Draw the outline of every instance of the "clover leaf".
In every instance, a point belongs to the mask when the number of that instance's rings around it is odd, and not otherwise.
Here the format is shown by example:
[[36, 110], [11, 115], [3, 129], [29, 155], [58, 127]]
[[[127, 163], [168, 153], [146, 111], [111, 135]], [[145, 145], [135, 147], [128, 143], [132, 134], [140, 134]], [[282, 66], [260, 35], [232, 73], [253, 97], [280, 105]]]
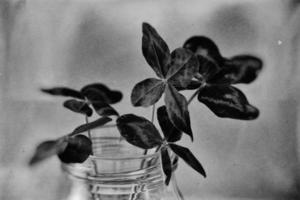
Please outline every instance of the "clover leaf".
[[117, 127], [120, 133], [129, 143], [141, 148], [146, 149], [150, 149], [155, 147], [161, 145], [163, 141], [159, 133], [159, 132], [154, 125], [150, 121], [143, 117], [138, 116], [133, 114], [127, 114], [120, 116], [117, 120]]
[[251, 105], [244, 94], [239, 90], [230, 84], [245, 83], [249, 83], [255, 80], [262, 68], [262, 60], [256, 57], [249, 55], [238, 55], [231, 58], [224, 58], [221, 54], [216, 44], [211, 39], [204, 36], [193, 36], [184, 43], [183, 47], [194, 52], [198, 59], [199, 65], [199, 73], [194, 75], [198, 81], [200, 86], [197, 90], [198, 96], [198, 100], [203, 103], [215, 114], [219, 117], [236, 119], [249, 120], [257, 118], [259, 114], [258, 109]]
[[84, 97], [79, 91], [66, 87], [54, 87], [52, 88], [42, 88], [41, 91], [48, 94], [57, 96], [74, 97], [72, 98], [84, 99]]
[[203, 176], [206, 177], [206, 173], [202, 165], [192, 153], [189, 149], [176, 144], [170, 143], [169, 146], [173, 152], [181, 158], [191, 167]]
[[170, 120], [176, 128], [184, 132], [190, 136], [193, 141], [193, 134], [191, 129], [189, 112], [188, 109], [188, 104], [184, 96], [177, 91], [172, 85], [169, 85], [165, 88], [167, 88], [165, 92], [165, 103], [167, 112]]
[[58, 154], [64, 151], [67, 146], [68, 143], [65, 137], [54, 140], [51, 140], [45, 141], [39, 144], [36, 149], [34, 154], [30, 160], [29, 163], [30, 166], [36, 165], [38, 163], [50, 157]]
[[259, 113], [258, 109], [248, 103], [246, 96], [238, 89], [232, 86], [220, 85], [208, 85], [201, 90], [198, 95], [198, 100], [206, 105], [219, 117], [225, 118], [229, 117], [234, 119], [238, 119], [249, 120], [254, 119], [258, 117]]
[[156, 103], [161, 97], [164, 92], [166, 97], [164, 98], [168, 114], [172, 123], [180, 130], [191, 136], [193, 139], [190, 123], [189, 113], [187, 107], [187, 102], [184, 96], [179, 93], [176, 88], [186, 87], [193, 81], [194, 75], [198, 70], [198, 61], [195, 55], [189, 50], [182, 48], [175, 49], [171, 54], [167, 45], [152, 26], [146, 23], [143, 23], [143, 33], [142, 46], [143, 54], [147, 62], [152, 68], [160, 79], [150, 78], [144, 80], [136, 84], [133, 89], [131, 95], [131, 101], [134, 106], [148, 107]]
[[165, 182], [166, 186], [167, 184], [168, 186], [171, 179], [172, 173], [173, 170], [172, 169], [172, 164], [171, 159], [169, 154], [168, 149], [167, 147], [163, 147], [162, 149], [161, 147], [161, 151], [162, 165], [163, 171], [166, 177]]
[[143, 37], [142, 38], [142, 51], [145, 58], [147, 62], [152, 68], [155, 72], [157, 76], [164, 79], [168, 70], [168, 64], [170, 61], [170, 51], [167, 44], [166, 43], [160, 36], [157, 32], [151, 25], [147, 23], [143, 23], [142, 26]]
[[79, 91], [70, 88], [64, 87], [57, 87], [45, 89], [41, 89], [42, 92], [52, 95], [70, 97], [76, 98], [77, 99], [72, 99], [65, 101], [63, 105], [70, 110], [74, 112], [84, 114], [89, 117], [94, 113], [90, 105], [91, 104], [97, 114], [101, 116], [110, 116], [114, 115], [119, 116], [118, 112], [109, 104], [114, 104], [120, 101], [123, 96], [121, 92], [116, 90], [112, 90], [105, 85], [101, 83], [94, 83], [85, 86]]
[[142, 81], [135, 85], [132, 91], [131, 96], [131, 101], [134, 106], [140, 106], [147, 107], [154, 104], [155, 103], [160, 99], [165, 89], [165, 83], [162, 81], [158, 79], [153, 78], [149, 78]]
[[66, 101], [63, 103], [63, 106], [74, 112], [83, 114], [87, 116], [91, 116], [93, 114], [93, 110], [89, 107], [87, 103], [83, 101], [79, 101], [75, 99], [71, 99]]
[[157, 118], [163, 134], [164, 134], [165, 139], [169, 142], [176, 142], [180, 140], [182, 136], [182, 132], [174, 126], [169, 117], [167, 111], [166, 106], [162, 106], [157, 109]]
[[88, 157], [88, 156], [92, 154], [92, 144], [91, 140], [87, 137], [83, 135], [77, 135], [73, 137], [69, 137], [67, 141], [67, 145], [64, 151], [60, 152], [57, 154], [60, 160], [65, 163], [81, 163], [85, 161]]

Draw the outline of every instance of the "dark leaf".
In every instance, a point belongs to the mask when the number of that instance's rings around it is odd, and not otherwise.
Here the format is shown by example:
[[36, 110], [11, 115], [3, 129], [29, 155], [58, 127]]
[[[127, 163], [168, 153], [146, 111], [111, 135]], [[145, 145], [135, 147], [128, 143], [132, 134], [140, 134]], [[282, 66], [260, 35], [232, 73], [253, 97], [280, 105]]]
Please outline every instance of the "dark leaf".
[[165, 103], [167, 111], [169, 118], [175, 127], [189, 135], [193, 141], [193, 136], [192, 131], [190, 125], [190, 119], [188, 109], [188, 105], [186, 100], [184, 96], [177, 91], [173, 86], [168, 84], [166, 88], [165, 95]]
[[263, 65], [262, 61], [258, 58], [253, 56], [247, 55], [239, 55], [225, 61], [222, 69], [216, 76], [212, 82], [219, 84], [229, 84], [246, 83], [250, 83], [256, 79], [259, 73], [262, 69], [262, 65]]
[[104, 102], [109, 104], [113, 104], [118, 102], [121, 100], [123, 96], [121, 92], [119, 91], [109, 89], [106, 85], [99, 83], [95, 83], [87, 85], [81, 89], [81, 93], [90, 101], [93, 102]]
[[108, 117], [102, 117], [92, 122], [85, 124], [81, 125], [73, 130], [73, 132], [68, 135], [70, 136], [75, 135], [89, 130], [92, 129], [102, 126], [107, 123], [111, 121], [112, 119]]
[[197, 56], [199, 64], [199, 72], [202, 76], [205, 81], [209, 81], [212, 77], [220, 71], [220, 68], [218, 64], [213, 60], [203, 56], [199, 55], [200, 56]]
[[229, 118], [246, 120], [250, 120], [254, 119], [258, 117], [259, 113], [258, 109], [248, 103], [246, 96], [238, 89], [234, 87], [230, 86], [222, 85], [208, 85], [199, 92], [198, 96], [198, 100], [203, 103], [213, 112], [219, 117], [225, 118]]
[[182, 48], [178, 48], [173, 51], [171, 55], [171, 62], [167, 74], [166, 78], [167, 78], [169, 83], [174, 83], [175, 81], [176, 85], [178, 85], [182, 87], [187, 87], [190, 83], [196, 72], [198, 72], [198, 68], [199, 66], [198, 61], [196, 56], [194, 56], [192, 52], [186, 49]]
[[146, 149], [150, 149], [159, 145], [162, 143], [162, 139], [158, 131], [154, 125], [148, 120], [142, 117], [137, 116], [133, 114], [127, 114], [120, 116], [117, 120], [117, 126], [121, 134], [129, 143], [141, 148]]
[[167, 113], [166, 108], [165, 106], [162, 106], [157, 109], [157, 115], [158, 121], [164, 135], [165, 139], [169, 142], [175, 142], [180, 140], [182, 135], [182, 132], [176, 128], [170, 120]]
[[57, 154], [63, 151], [67, 146], [67, 141], [63, 138], [59, 138], [61, 139], [47, 141], [43, 142], [37, 146], [37, 147], [34, 154], [29, 163], [30, 166], [32, 166], [40, 162], [45, 159]]
[[92, 143], [89, 138], [83, 135], [75, 135], [77, 136], [68, 138], [68, 142], [67, 146], [64, 151], [59, 153], [58, 156], [61, 161], [65, 163], [81, 163], [85, 161], [89, 156], [92, 152]]
[[136, 84], [133, 89], [131, 95], [131, 101], [134, 106], [140, 106], [147, 107], [154, 104], [155, 103], [159, 100], [163, 93], [165, 88], [165, 83], [160, 80], [152, 78], [148, 78], [150, 79], [146, 79]]
[[206, 177], [206, 173], [203, 167], [199, 161], [197, 159], [192, 153], [190, 150], [184, 147], [174, 144], [169, 144], [169, 145], [173, 152], [181, 158], [191, 167], [205, 177]]
[[92, 102], [92, 105], [97, 113], [101, 116], [110, 116], [114, 115], [117, 116], [119, 115], [117, 111], [112, 107], [108, 104], [104, 102]]
[[158, 77], [163, 78], [166, 76], [167, 70], [167, 66], [169, 62], [170, 58], [170, 52], [168, 47], [164, 40], [160, 37], [156, 30], [149, 24], [147, 23], [143, 23], [142, 28], [143, 33], [142, 42], [142, 51], [145, 58], [147, 62], [152, 68], [154, 70]]
[[55, 88], [51, 88], [45, 89], [47, 88], [42, 88], [41, 91], [48, 94], [53, 95], [59, 96], [72, 97], [80, 99], [84, 99], [84, 96], [78, 91], [65, 87], [53, 87]]
[[208, 57], [209, 59], [215, 61], [220, 66], [223, 61], [223, 57], [222, 57], [216, 44], [210, 38], [203, 36], [194, 36], [190, 38], [184, 43], [183, 47], [190, 50], [197, 55], [201, 55], [205, 57]]
[[84, 114], [88, 116], [91, 116], [93, 112], [91, 108], [90, 108], [86, 102], [80, 101], [74, 99], [70, 99], [70, 100], [65, 101], [63, 105], [70, 110], [74, 112]]
[[181, 85], [175, 82], [172, 83], [172, 84], [178, 91], [185, 90], [192, 90], [197, 89], [201, 86], [201, 82], [195, 80], [191, 80], [191, 82], [185, 87], [179, 86]]
[[165, 182], [166, 186], [167, 184], [168, 186], [171, 179], [172, 173], [172, 168], [171, 159], [168, 152], [167, 148], [163, 148], [161, 149], [162, 165], [163, 171], [166, 177]]

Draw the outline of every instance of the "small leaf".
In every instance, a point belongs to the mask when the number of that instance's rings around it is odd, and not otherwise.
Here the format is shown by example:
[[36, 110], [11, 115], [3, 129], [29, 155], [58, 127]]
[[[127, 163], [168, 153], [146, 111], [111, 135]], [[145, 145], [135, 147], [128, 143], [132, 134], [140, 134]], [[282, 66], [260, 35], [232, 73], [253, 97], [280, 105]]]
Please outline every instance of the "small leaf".
[[213, 40], [205, 36], [194, 36], [190, 38], [184, 43], [183, 47], [190, 50], [196, 55], [200, 55], [206, 57], [208, 57], [210, 61], [211, 60], [215, 61], [218, 65], [221, 65], [223, 61], [223, 57], [221, 55], [217, 46], [213, 41]]
[[171, 179], [172, 173], [172, 168], [171, 159], [168, 152], [167, 148], [163, 148], [161, 149], [162, 165], [163, 171], [166, 177], [165, 182], [166, 186], [167, 184], [168, 186]]
[[110, 116], [114, 115], [117, 116], [119, 115], [117, 111], [112, 107], [108, 104], [104, 102], [92, 102], [92, 105], [97, 113], [98, 114], [101, 116]]
[[63, 138], [62, 138], [55, 140], [51, 140], [43, 142], [37, 146], [37, 147], [34, 154], [29, 163], [30, 166], [32, 166], [46, 159], [63, 151], [67, 146], [67, 141]]
[[173, 86], [168, 84], [166, 88], [165, 95], [165, 103], [167, 111], [169, 118], [175, 127], [180, 130], [184, 132], [190, 136], [193, 141], [193, 134], [190, 125], [190, 120], [187, 102], [184, 96], [177, 91]]
[[53, 87], [55, 88], [51, 88], [45, 89], [47, 88], [42, 88], [41, 91], [48, 94], [53, 95], [59, 96], [72, 97], [80, 99], [84, 99], [84, 97], [80, 92], [73, 89], [72, 89], [65, 87]]
[[85, 124], [81, 125], [74, 129], [72, 133], [69, 134], [69, 136], [72, 136], [89, 130], [102, 126], [107, 123], [111, 121], [112, 119], [108, 117], [102, 117], [92, 122]]
[[246, 120], [250, 120], [254, 119], [258, 117], [259, 113], [258, 109], [248, 103], [246, 96], [238, 89], [234, 87], [230, 86], [222, 85], [208, 85], [199, 92], [198, 96], [198, 100], [203, 103], [213, 112], [219, 117], [225, 118], [229, 118]]
[[199, 64], [196, 56], [194, 56], [192, 52], [186, 49], [182, 48], [177, 48], [172, 52], [171, 57], [171, 62], [167, 74], [166, 78], [167, 78], [169, 83], [177, 82], [175, 83], [183, 87], [187, 87], [198, 70]]
[[85, 161], [89, 156], [92, 152], [92, 144], [91, 140], [87, 137], [83, 135], [75, 135], [77, 136], [68, 138], [68, 141], [67, 146], [64, 151], [59, 153], [58, 156], [61, 161], [65, 163], [81, 163]]
[[150, 149], [155, 147], [161, 144], [162, 143], [162, 139], [158, 131], [154, 125], [148, 120], [142, 117], [137, 116], [133, 114], [127, 114], [120, 116], [117, 120], [117, 127], [119, 130], [121, 134], [129, 143], [141, 148], [146, 149]]
[[91, 116], [93, 112], [91, 108], [89, 107], [87, 103], [82, 101], [78, 101], [74, 99], [70, 99], [70, 100], [65, 101], [63, 105], [65, 107], [74, 112], [84, 114], [88, 116]]
[[192, 153], [190, 150], [184, 147], [174, 144], [169, 144], [169, 145], [173, 152], [181, 158], [191, 167], [205, 177], [206, 177], [206, 173], [203, 167], [199, 161], [197, 159]]
[[142, 28], [143, 33], [142, 42], [142, 51], [145, 58], [147, 62], [152, 68], [154, 70], [158, 77], [163, 78], [164, 78], [167, 72], [167, 66], [170, 60], [170, 51], [167, 45], [157, 32], [151, 25], [147, 23], [143, 23]]
[[170, 120], [167, 113], [166, 108], [165, 106], [162, 106], [157, 109], [157, 115], [158, 121], [164, 135], [165, 139], [169, 142], [175, 142], [180, 140], [182, 135], [182, 132], [176, 128]]
[[119, 91], [109, 89], [106, 85], [99, 83], [95, 83], [84, 86], [81, 90], [81, 92], [89, 101], [94, 102], [104, 102], [109, 104], [113, 104], [119, 102], [122, 98], [123, 96], [121, 92]]
[[179, 83], [173, 82], [172, 84], [178, 91], [185, 90], [192, 90], [197, 89], [202, 85], [200, 81], [192, 80], [191, 81], [186, 87], [182, 87]]
[[147, 107], [154, 104], [155, 103], [159, 100], [163, 93], [165, 88], [165, 83], [160, 80], [152, 78], [148, 78], [150, 79], [146, 79], [136, 84], [133, 89], [131, 95], [131, 101], [134, 106], [140, 106]]
[[230, 84], [245, 83], [247, 84], [253, 82], [257, 77], [262, 68], [263, 63], [262, 63], [261, 59], [258, 58], [253, 56], [247, 55], [240, 55], [232, 58], [224, 62], [224, 66], [222, 69], [216, 76], [212, 81], [218, 84]]

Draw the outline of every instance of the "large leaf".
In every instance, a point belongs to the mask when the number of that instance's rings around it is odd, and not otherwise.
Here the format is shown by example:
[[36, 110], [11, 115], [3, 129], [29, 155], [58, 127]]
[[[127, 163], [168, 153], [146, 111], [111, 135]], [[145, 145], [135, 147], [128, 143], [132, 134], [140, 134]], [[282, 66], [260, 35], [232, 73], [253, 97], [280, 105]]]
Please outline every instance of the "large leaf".
[[173, 152], [181, 158], [191, 167], [205, 177], [206, 177], [206, 173], [203, 167], [199, 161], [197, 159], [192, 153], [190, 150], [184, 147], [174, 144], [169, 144], [169, 145]]
[[219, 66], [223, 62], [223, 58], [221, 55], [217, 46], [213, 41], [213, 40], [205, 36], [194, 36], [190, 38], [184, 43], [183, 47], [190, 50], [197, 55], [201, 55], [202, 56], [210, 58], [208, 59], [215, 61]]
[[52, 88], [42, 88], [41, 91], [48, 94], [58, 96], [72, 97], [80, 99], [84, 99], [84, 97], [80, 92], [70, 88], [64, 87], [56, 87]]
[[198, 100], [203, 103], [213, 112], [219, 117], [225, 118], [229, 118], [246, 120], [250, 120], [254, 119], [258, 117], [259, 113], [258, 109], [248, 103], [246, 96], [238, 89], [234, 87], [230, 86], [222, 85], [208, 85], [199, 92], [198, 96]]
[[102, 117], [92, 122], [81, 125], [74, 129], [73, 132], [72, 132], [68, 135], [71, 136], [87, 131], [104, 125], [112, 120], [111, 118], [107, 117]]
[[168, 152], [168, 150], [165, 146], [165, 148], [162, 148], [161, 151], [162, 165], [163, 171], [166, 177], [165, 180], [165, 184], [168, 185], [171, 179], [172, 173], [172, 166], [171, 159]]
[[145, 118], [131, 114], [121, 115], [117, 120], [117, 126], [121, 134], [129, 143], [141, 148], [146, 149], [150, 149], [155, 147], [161, 144], [162, 143], [162, 139], [158, 131], [154, 125], [148, 120]]
[[165, 106], [162, 106], [157, 109], [157, 115], [158, 121], [164, 135], [165, 139], [169, 142], [175, 142], [180, 140], [182, 135], [182, 132], [176, 128], [170, 120]]
[[257, 77], [259, 73], [262, 69], [262, 64], [263, 66], [262, 60], [256, 57], [249, 55], [239, 55], [227, 60], [224, 62], [222, 70], [216, 76], [212, 81], [219, 84], [223, 84], [225, 83], [230, 84], [245, 83], [247, 84], [253, 82]]
[[65, 163], [81, 163], [85, 161], [92, 153], [92, 144], [91, 140], [87, 137], [83, 135], [75, 135], [77, 136], [68, 138], [68, 142], [67, 146], [64, 150], [63, 152], [58, 153], [58, 156], [61, 161]]
[[67, 146], [67, 141], [64, 139], [66, 138], [62, 138], [55, 140], [51, 140], [43, 142], [37, 146], [37, 147], [34, 154], [29, 163], [30, 166], [32, 166], [50, 157], [59, 153], [63, 152], [64, 150]]
[[80, 101], [73, 99], [69, 99], [71, 100], [68, 100], [63, 103], [64, 107], [65, 107], [74, 112], [83, 114], [89, 116], [91, 116], [93, 112], [91, 108], [90, 108], [86, 102]]
[[122, 98], [123, 96], [121, 92], [119, 91], [109, 89], [106, 85], [99, 83], [95, 83], [84, 86], [81, 90], [81, 92], [89, 101], [94, 102], [104, 102], [109, 104], [113, 104], [119, 102]]
[[108, 104], [104, 102], [92, 102], [92, 105], [97, 113], [98, 114], [101, 116], [110, 116], [114, 115], [117, 116], [119, 115], [117, 111], [112, 107]]
[[168, 84], [165, 91], [165, 103], [167, 111], [169, 118], [175, 127], [189, 135], [193, 141], [193, 136], [190, 124], [190, 119], [188, 109], [188, 105], [186, 100], [184, 96], [177, 91], [173, 86]]
[[147, 62], [152, 68], [154, 70], [158, 77], [163, 78], [164, 78], [167, 72], [167, 66], [169, 62], [170, 58], [170, 52], [168, 47], [164, 40], [163, 40], [157, 32], [151, 25], [147, 23], [143, 23], [142, 28], [143, 33], [142, 42], [142, 51], [145, 58]]
[[167, 78], [169, 83], [173, 83], [174, 82], [178, 85], [183, 87], [187, 87], [190, 83], [196, 72], [198, 72], [198, 68], [199, 66], [198, 61], [196, 56], [194, 56], [192, 52], [186, 49], [182, 48], [177, 48], [172, 52], [171, 57], [171, 62], [167, 74], [166, 78]]
[[142, 81], [136, 84], [133, 89], [131, 95], [131, 101], [134, 106], [140, 106], [147, 107], [154, 104], [155, 103], [159, 100], [163, 93], [165, 88], [165, 83], [158, 79], [150, 78]]

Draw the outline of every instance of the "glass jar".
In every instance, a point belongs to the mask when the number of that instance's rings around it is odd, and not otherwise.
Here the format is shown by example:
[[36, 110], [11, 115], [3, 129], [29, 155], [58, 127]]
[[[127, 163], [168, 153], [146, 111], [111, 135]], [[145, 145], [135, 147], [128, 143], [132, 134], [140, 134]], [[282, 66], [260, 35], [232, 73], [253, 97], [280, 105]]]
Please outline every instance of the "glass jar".
[[[180, 192], [177, 187], [174, 175], [168, 187], [165, 185], [161, 162], [161, 158], [160, 153], [154, 150], [150, 150], [146, 152], [142, 149], [135, 147], [120, 137], [116, 126], [112, 125], [101, 128], [91, 134], [93, 145], [93, 154], [83, 164], [62, 164], [62, 168], [68, 175], [72, 183], [71, 189], [68, 200], [155, 200], [180, 199]], [[177, 159], [174, 159], [174, 171], [177, 166]]]

